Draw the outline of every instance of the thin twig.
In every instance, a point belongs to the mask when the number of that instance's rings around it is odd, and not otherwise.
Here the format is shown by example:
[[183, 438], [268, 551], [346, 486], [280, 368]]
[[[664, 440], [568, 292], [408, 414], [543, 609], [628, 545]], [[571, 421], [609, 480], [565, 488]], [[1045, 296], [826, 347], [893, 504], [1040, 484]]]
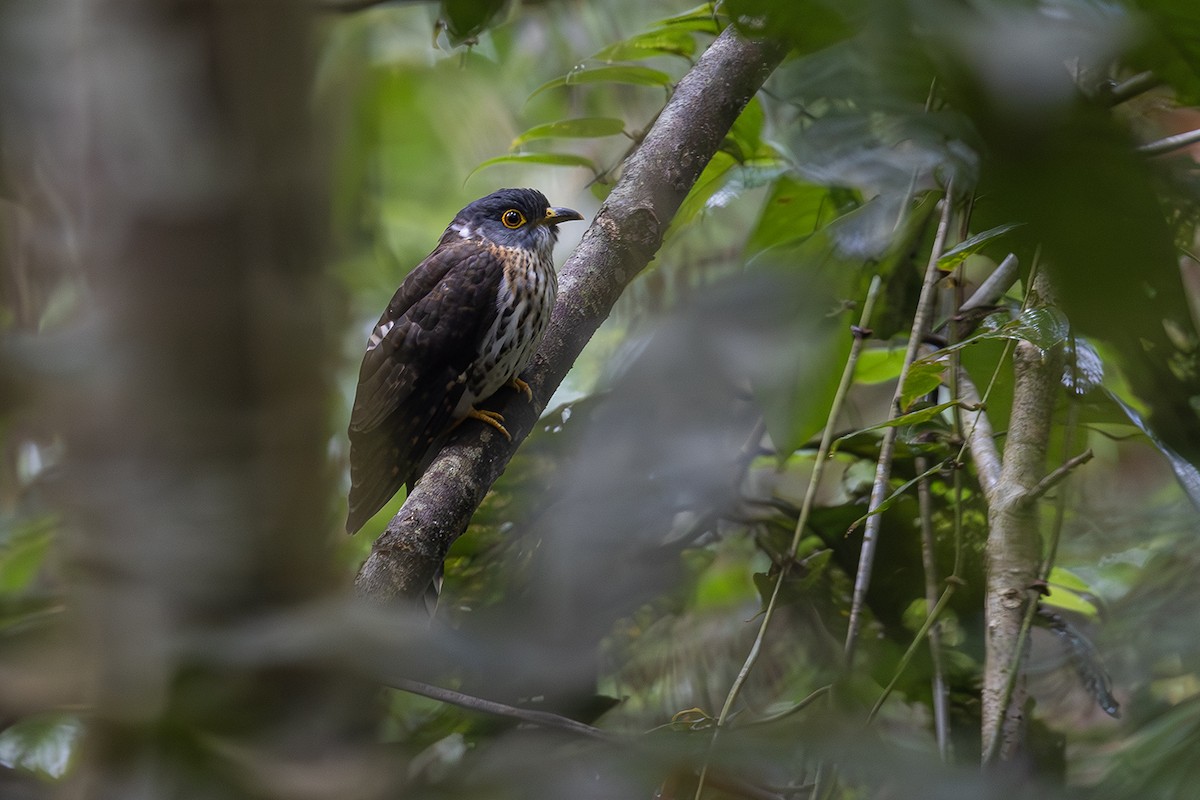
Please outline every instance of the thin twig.
[[[552, 713], [520, 708], [408, 679], [394, 678], [388, 683], [394, 688], [473, 711], [511, 719], [541, 727], [559, 730], [612, 744], [633, 745], [633, 738], [608, 732], [563, 716]], [[715, 773], [709, 776], [710, 784], [728, 793], [754, 800], [783, 800], [782, 796], [770, 790], [732, 775]]]
[[1135, 75], [1119, 83], [1106, 85], [1102, 90], [1101, 97], [1110, 105], [1118, 105], [1155, 88], [1163, 83], [1162, 79], [1149, 70]]
[[954, 593], [958, 582], [949, 582], [946, 586], [936, 603], [926, 617], [900, 661], [891, 679], [873, 706], [868, 715], [868, 722], [873, 721], [921, 644], [931, 631], [932, 627], [940, 617], [946, 605]]
[[787, 718], [803, 710], [833, 690], [833, 684], [827, 684], [818, 688], [792, 706], [782, 711], [755, 720], [748, 725], [756, 726], [770, 724]]
[[420, 682], [402, 678], [394, 678], [388, 682], [394, 688], [467, 709], [496, 716], [506, 717], [538, 726], [560, 730], [594, 739], [612, 742], [620, 739], [610, 733], [570, 718], [548, 712], [520, 708]]
[[[940, 626], [934, 625], [929, 628], [928, 639], [933, 670], [932, 687], [935, 735], [940, 757], [945, 761], [948, 757], [949, 737], [949, 711], [947, 701], [947, 691], [941, 647]], [[926, 607], [931, 609], [936, 606], [938, 599], [938, 575], [932, 517], [932, 496], [928, 478], [922, 478], [918, 483], [918, 500], [920, 512], [922, 561], [925, 587]], [[924, 473], [928, 467], [926, 458], [922, 456], [915, 459], [915, 467], [919, 473]]]
[[1089, 448], [1081, 453], [1069, 459], [1044, 477], [1033, 487], [1028, 491], [1027, 496], [1030, 501], [1037, 500], [1043, 496], [1056, 485], [1068, 476], [1071, 471], [1092, 459], [1094, 455], [1093, 451]]
[[1166, 154], [1200, 143], [1200, 128], [1166, 137], [1152, 142], [1141, 145], [1136, 148], [1139, 153], [1148, 156], [1156, 156]]
[[[948, 184], [943, 201], [942, 213], [931, 252], [906, 352], [888, 418], [895, 419], [900, 413], [900, 399], [905, 379], [921, 345], [932, 311], [935, 286], [940, 275], [937, 263], [944, 250], [953, 208], [952, 186]], [[852, 665], [867, 591], [869, 585], [882, 515], [872, 513], [866, 522], [854, 588], [850, 616], [844, 650], [845, 664], [848, 669]], [[883, 503], [888, 490], [893, 454], [898, 431], [897, 427], [889, 427], [884, 432], [869, 506], [872, 512]]]
[[314, 6], [320, 11], [338, 13], [351, 13], [368, 9], [372, 7], [392, 4], [409, 3], [414, 3], [419, 0], [314, 0]]

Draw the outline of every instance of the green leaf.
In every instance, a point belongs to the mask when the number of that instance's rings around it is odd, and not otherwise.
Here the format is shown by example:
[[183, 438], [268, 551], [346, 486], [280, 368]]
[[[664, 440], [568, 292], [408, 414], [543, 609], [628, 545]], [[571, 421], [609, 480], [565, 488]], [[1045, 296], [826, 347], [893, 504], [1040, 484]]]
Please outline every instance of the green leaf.
[[943, 375], [946, 365], [943, 361], [919, 360], [911, 364], [903, 385], [900, 395], [901, 410], [907, 411], [915, 401], [935, 390], [941, 385]]
[[468, 179], [479, 171], [492, 166], [503, 164], [542, 164], [556, 166], [569, 166], [586, 167], [594, 173], [598, 171], [593, 161], [585, 157], [573, 154], [549, 153], [525, 153], [523, 154], [512, 154], [491, 158], [481, 163], [468, 175]]
[[874, 384], [896, 379], [900, 374], [906, 353], [904, 349], [889, 346], [864, 350], [860, 354], [855, 368], [854, 381], [860, 384]]
[[745, 21], [753, 21], [744, 25], [748, 34], [760, 36], [764, 33], [789, 40], [791, 45], [800, 53], [812, 53], [846, 38], [855, 30], [850, 18], [857, 15], [862, 4], [851, 0], [733, 0], [726, 0], [724, 11], [741, 25]]
[[77, 718], [61, 714], [43, 714], [21, 720], [0, 733], [0, 763], [53, 779], [61, 778], [67, 771], [75, 754], [75, 746], [82, 732], [82, 726]]
[[940, 270], [947, 272], [952, 271], [968, 257], [976, 253], [989, 243], [1015, 229], [1021, 227], [1023, 223], [1010, 223], [995, 227], [970, 237], [944, 253], [938, 260], [937, 265]]
[[489, 25], [505, 4], [505, 0], [442, 0], [439, 18], [445, 26], [451, 44], [457, 45], [476, 37]]
[[714, 4], [710, 2], [702, 4], [684, 13], [661, 20], [658, 24], [665, 27], [672, 27], [692, 31], [706, 32], [715, 35], [721, 32], [714, 13]]
[[682, 203], [668, 230], [667, 238], [673, 235], [677, 230], [691, 222], [704, 208], [716, 192], [726, 183], [737, 164], [734, 158], [726, 152], [718, 151], [708, 163]]
[[52, 529], [50, 525], [39, 524], [14, 536], [7, 547], [0, 551], [0, 592], [7, 593], [19, 592], [29, 586], [37, 575], [44, 561], [52, 539]]
[[595, 54], [592, 58], [609, 63], [620, 61], [629, 61], [658, 56], [676, 56], [690, 59], [696, 49], [696, 42], [691, 32], [681, 27], [676, 28], [661, 28], [643, 33], [620, 42], [613, 43]]
[[[832, 560], [833, 550], [822, 549], [799, 561], [787, 576], [787, 581], [780, 591], [778, 602], [784, 606], [793, 604], [802, 599], [813, 589], [823, 576]], [[753, 581], [764, 609], [775, 590], [775, 585], [779, 578], [779, 574], [753, 573]]]
[[785, 176], [778, 180], [766, 202], [757, 224], [747, 241], [744, 254], [747, 259], [771, 247], [801, 241], [809, 237], [819, 229], [823, 210], [831, 206], [829, 189]]
[[530, 141], [551, 138], [600, 138], [623, 133], [625, 126], [623, 120], [605, 117], [583, 117], [562, 120], [535, 126], [525, 131], [513, 140], [510, 148], [515, 149]]
[[763, 149], [762, 133], [765, 122], [765, 116], [761, 105], [755, 96], [738, 117], [725, 137], [721, 146], [722, 150], [731, 154], [738, 162], [745, 162], [760, 154]]
[[894, 503], [902, 498], [908, 490], [924, 479], [930, 477], [943, 469], [943, 463], [937, 463], [922, 473], [903, 483], [890, 494], [874, 509], [855, 520], [847, 529], [847, 533], [852, 532], [870, 517], [887, 511]]
[[1143, 28], [1140, 43], [1131, 61], [1137, 69], [1149, 69], [1171, 87], [1176, 101], [1182, 105], [1194, 105], [1200, 101], [1200, 6], [1192, 0], [1141, 0], [1136, 4], [1141, 13], [1139, 23]]
[[667, 87], [671, 85], [672, 79], [667, 73], [647, 67], [633, 65], [586, 67], [572, 71], [548, 82], [539, 87], [530, 95], [530, 99], [547, 90], [563, 86], [604, 82], [637, 85]]
[[1069, 320], [1055, 307], [1038, 307], [1023, 310], [1017, 318], [996, 331], [997, 336], [1028, 341], [1043, 350], [1048, 350], [1066, 341], [1070, 331]]
[[1018, 341], [1028, 341], [1043, 350], [1048, 350], [1064, 342], [1070, 334], [1070, 326], [1068, 320], [1058, 309], [1051, 307], [1040, 307], [1023, 310], [1018, 317], [1002, 324], [995, 321], [1003, 315], [995, 313], [983, 321], [985, 326], [992, 326], [956, 344], [941, 348], [933, 357], [939, 357], [965, 348], [983, 341], [1004, 339]]
[[893, 419], [850, 432], [837, 438], [830, 452], [836, 452], [837, 444], [844, 440], [880, 429], [921, 424], [937, 417], [950, 408], [960, 405], [959, 401], [948, 401], [943, 403], [919, 409], [899, 416]]
[[1096, 619], [1099, 615], [1099, 608], [1087, 597], [1094, 595], [1088, 584], [1076, 575], [1062, 568], [1053, 567], [1047, 582], [1050, 589], [1049, 594], [1042, 597], [1040, 602], [1044, 605], [1085, 615], [1088, 619]]

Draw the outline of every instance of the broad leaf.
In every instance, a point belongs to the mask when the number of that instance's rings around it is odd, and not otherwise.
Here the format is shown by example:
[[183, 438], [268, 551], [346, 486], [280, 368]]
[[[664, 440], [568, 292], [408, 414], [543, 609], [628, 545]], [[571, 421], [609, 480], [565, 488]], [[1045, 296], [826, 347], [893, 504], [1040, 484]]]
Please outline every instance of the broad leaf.
[[900, 406], [903, 411], [907, 411], [914, 402], [936, 390], [941, 384], [946, 365], [942, 360], [918, 360], [910, 365], [900, 395]]
[[530, 99], [546, 91], [557, 87], [593, 83], [616, 83], [647, 86], [669, 87], [673, 81], [667, 73], [647, 67], [631, 65], [607, 66], [585, 67], [570, 72], [543, 84], [531, 93]]
[[992, 241], [1021, 226], [1022, 223], [1011, 223], [998, 226], [970, 237], [944, 253], [938, 260], [937, 266], [941, 270], [947, 272], [952, 271], [968, 257], [976, 253]]
[[823, 211], [833, 212], [829, 189], [786, 176], [777, 181], [765, 204], [757, 225], [747, 241], [745, 255], [749, 258], [771, 247], [800, 241], [812, 235], [820, 226]]
[[625, 127], [623, 120], [606, 117], [583, 117], [562, 120], [535, 126], [527, 130], [515, 138], [510, 146], [515, 149], [530, 141], [551, 138], [598, 138], [622, 134]]
[[836, 450], [837, 443], [862, 434], [890, 427], [897, 427], [921, 424], [939, 416], [946, 410], [959, 405], [958, 401], [950, 401], [916, 410], [899, 416], [893, 419], [864, 428], [842, 435], [835, 440], [834, 449]]
[[586, 167], [594, 173], [598, 171], [593, 161], [585, 157], [573, 154], [551, 153], [525, 153], [523, 154], [512, 154], [491, 158], [481, 163], [469, 174], [468, 178], [488, 167], [504, 164], [541, 164], [559, 166]]
[[691, 32], [681, 27], [674, 28], [661, 28], [643, 33], [626, 40], [609, 45], [592, 56], [597, 60], [609, 63], [621, 61], [632, 61], [655, 56], [676, 56], [689, 59], [696, 51], [696, 41]]
[[872, 384], [884, 382], [898, 378], [901, 371], [906, 353], [904, 348], [890, 346], [864, 350], [860, 353], [855, 369], [854, 379], [857, 384]]

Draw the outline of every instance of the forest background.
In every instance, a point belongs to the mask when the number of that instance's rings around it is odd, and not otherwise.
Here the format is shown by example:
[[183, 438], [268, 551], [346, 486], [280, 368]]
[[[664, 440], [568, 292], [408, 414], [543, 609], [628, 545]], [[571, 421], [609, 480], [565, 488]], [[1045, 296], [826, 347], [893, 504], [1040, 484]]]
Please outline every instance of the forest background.
[[[0, 202], [4, 264], [0, 316], [0, 793], [5, 797], [1189, 797], [1200, 776], [1200, 642], [1194, 634], [1200, 486], [1196, 144], [1200, 141], [1200, 9], [1185, 0], [1003, 2], [760, 0], [718, 2], [221, 2], [217, 0], [9, 1], [0, 8]], [[355, 538], [345, 537], [346, 424], [365, 337], [405, 273], [425, 256], [458, 208], [500, 186], [530, 186], [595, 220], [563, 228], [560, 308], [530, 377], [536, 403], [498, 396], [517, 441], [464, 424], [401, 511], [402, 493]], [[446, 579], [432, 619], [420, 597], [444, 555]]]

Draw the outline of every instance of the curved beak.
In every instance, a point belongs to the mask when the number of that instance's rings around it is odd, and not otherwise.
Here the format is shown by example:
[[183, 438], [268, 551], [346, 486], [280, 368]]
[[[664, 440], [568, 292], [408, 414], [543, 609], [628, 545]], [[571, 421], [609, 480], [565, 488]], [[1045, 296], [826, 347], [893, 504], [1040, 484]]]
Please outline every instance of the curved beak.
[[578, 212], [572, 209], [563, 207], [548, 207], [545, 211], [544, 215], [540, 223], [549, 226], [554, 226], [566, 221], [579, 220], [584, 220], [583, 216]]

